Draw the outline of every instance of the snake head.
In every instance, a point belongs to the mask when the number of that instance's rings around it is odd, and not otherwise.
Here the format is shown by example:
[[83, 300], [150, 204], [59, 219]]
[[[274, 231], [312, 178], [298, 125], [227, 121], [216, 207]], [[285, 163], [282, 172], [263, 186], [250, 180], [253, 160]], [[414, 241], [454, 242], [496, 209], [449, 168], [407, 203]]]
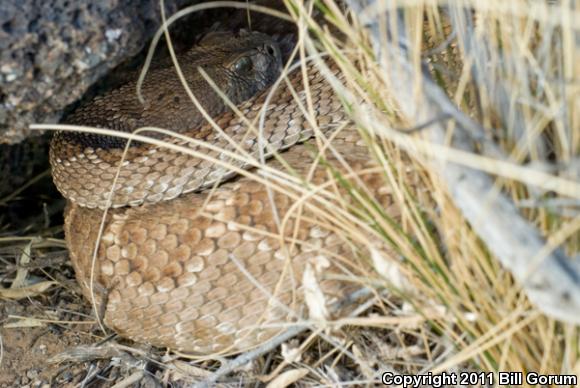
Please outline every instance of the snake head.
[[[224, 101], [198, 70], [201, 69], [226, 96], [235, 105], [242, 103], [270, 86], [280, 74], [282, 65], [282, 58], [278, 44], [272, 37], [262, 33], [242, 31], [238, 33], [226, 32], [212, 32], [202, 39], [197, 46], [179, 55], [179, 62], [184, 76], [191, 90], [205, 111], [214, 119], [229, 109]], [[194, 105], [173, 68], [173, 63], [162, 63], [147, 74], [142, 86], [142, 94], [146, 104], [141, 104], [135, 96], [136, 78], [128, 81], [121, 86], [82, 105], [66, 118], [68, 124], [90, 125], [95, 127], [112, 129], [122, 132], [131, 132], [138, 128], [148, 126], [170, 129], [182, 133], [190, 133], [205, 122], [205, 118]], [[88, 133], [62, 132], [54, 143], [74, 144], [81, 149], [123, 149], [126, 143], [125, 139]], [[164, 135], [148, 133], [152, 137], [163, 139]], [[138, 146], [139, 142], [132, 142], [132, 146]]]
[[215, 32], [205, 37], [199, 44], [203, 47], [210, 48], [216, 60], [222, 62], [217, 66], [204, 66], [204, 69], [234, 104], [238, 104], [248, 99], [273, 84], [280, 74], [282, 66], [282, 57], [278, 43], [271, 37], [265, 34], [257, 32], [248, 32], [244, 30], [235, 35], [225, 32]]

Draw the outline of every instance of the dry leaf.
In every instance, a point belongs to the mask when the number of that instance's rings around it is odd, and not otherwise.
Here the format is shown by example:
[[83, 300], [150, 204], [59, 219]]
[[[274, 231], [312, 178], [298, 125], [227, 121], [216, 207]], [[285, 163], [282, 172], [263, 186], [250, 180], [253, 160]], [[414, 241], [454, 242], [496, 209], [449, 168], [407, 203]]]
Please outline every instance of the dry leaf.
[[330, 267], [330, 261], [326, 257], [322, 255], [317, 255], [319, 256], [314, 257], [311, 261], [314, 265], [316, 272], [319, 273], [323, 272], [325, 270]]
[[384, 257], [384, 255], [375, 248], [371, 248], [370, 250], [372, 262], [375, 269], [382, 277], [393, 285], [396, 289], [401, 290], [408, 290], [410, 289], [408, 281], [404, 275], [401, 271], [399, 266], [394, 260], [390, 260]]
[[175, 367], [175, 373], [177, 377], [179, 374], [183, 374], [184, 376], [191, 377], [202, 377], [206, 378], [210, 376], [211, 372], [201, 368], [195, 366], [183, 361], [179, 360], [174, 360], [171, 362]]
[[44, 322], [38, 319], [30, 317], [26, 318], [19, 318], [17, 321], [9, 323], [3, 325], [3, 327], [7, 329], [18, 328], [40, 327], [46, 326]]
[[300, 369], [296, 369], [287, 371], [281, 374], [273, 380], [267, 385], [267, 388], [283, 388], [288, 386], [294, 383], [302, 378], [307, 375], [309, 371], [305, 367]]
[[324, 295], [319, 285], [312, 267], [308, 262], [303, 275], [302, 283], [303, 282], [305, 301], [309, 311], [309, 318], [313, 320], [326, 321], [329, 314], [327, 309]]
[[29, 286], [17, 288], [0, 288], [0, 298], [17, 300], [25, 298], [37, 296], [37, 295], [41, 294], [52, 286], [58, 284], [57, 282], [53, 281], [44, 281]]
[[17, 289], [25, 286], [27, 276], [29, 271], [24, 265], [29, 264], [30, 262], [31, 253], [33, 244], [37, 243], [39, 239], [34, 238], [26, 245], [20, 257], [19, 262], [20, 265], [17, 270], [15, 278], [12, 283], [11, 286], [12, 289]]
[[300, 362], [301, 360], [301, 351], [299, 347], [295, 346], [288, 345], [287, 343], [283, 343], [281, 346], [281, 353], [286, 363], [291, 363]]

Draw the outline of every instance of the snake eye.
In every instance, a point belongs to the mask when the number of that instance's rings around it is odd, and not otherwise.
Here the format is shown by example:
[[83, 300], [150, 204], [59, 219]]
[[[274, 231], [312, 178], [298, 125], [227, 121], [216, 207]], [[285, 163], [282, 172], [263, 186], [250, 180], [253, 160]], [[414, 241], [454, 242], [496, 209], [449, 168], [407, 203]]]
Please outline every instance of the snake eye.
[[245, 56], [240, 58], [234, 63], [233, 67], [233, 71], [237, 73], [245, 73], [249, 72], [252, 68], [252, 61], [249, 57]]

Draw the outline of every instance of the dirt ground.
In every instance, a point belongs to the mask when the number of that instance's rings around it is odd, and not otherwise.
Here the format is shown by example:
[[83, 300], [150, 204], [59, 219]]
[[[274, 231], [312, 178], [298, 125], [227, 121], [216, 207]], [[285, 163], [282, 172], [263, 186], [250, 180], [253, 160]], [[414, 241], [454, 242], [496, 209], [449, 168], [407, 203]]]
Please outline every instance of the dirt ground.
[[[71, 387], [80, 385], [97, 387], [113, 385], [116, 380], [121, 380], [131, 370], [123, 370], [111, 364], [111, 357], [103, 357], [86, 361], [80, 360], [54, 362], [54, 357], [82, 346], [94, 345], [102, 340], [102, 335], [92, 316], [90, 305], [80, 295], [62, 238], [62, 212], [64, 203], [47, 176], [9, 200], [4, 201], [0, 197], [0, 387]], [[12, 284], [18, 280], [24, 288], [16, 291]], [[46, 289], [34, 287], [47, 285]]]
[[[38, 387], [61, 386], [73, 386], [80, 382], [84, 376], [85, 365], [78, 365], [71, 367], [64, 364], [60, 365], [46, 362], [49, 358], [73, 347], [81, 345], [89, 345], [95, 341], [89, 330], [91, 325], [79, 324], [68, 324], [48, 323], [42, 324], [38, 321], [39, 327], [28, 327], [2, 328], [3, 358], [0, 368], [0, 387]], [[56, 309], [49, 305], [37, 300], [15, 301], [4, 302], [0, 312], [1, 321], [26, 324], [26, 321], [10, 318], [11, 316], [28, 317], [45, 317], [53, 315], [57, 318], [62, 319], [64, 315], [68, 315], [73, 319], [87, 319], [75, 313], [63, 312], [64, 310], [71, 311], [79, 311], [85, 307], [65, 298], [61, 301]]]

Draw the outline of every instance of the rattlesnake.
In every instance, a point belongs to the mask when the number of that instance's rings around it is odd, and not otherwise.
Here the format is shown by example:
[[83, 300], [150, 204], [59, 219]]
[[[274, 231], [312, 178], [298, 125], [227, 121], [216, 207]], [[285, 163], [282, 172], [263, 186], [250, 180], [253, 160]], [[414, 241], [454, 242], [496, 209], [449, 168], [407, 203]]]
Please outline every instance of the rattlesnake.
[[[210, 124], [203, 124], [172, 71], [156, 70], [145, 80], [145, 109], [136, 99], [133, 83], [91, 103], [72, 116], [71, 123], [109, 127], [130, 131], [145, 124], [169, 128], [235, 153], [248, 152], [255, 162], [247, 164], [228, 153], [178, 139], [164, 140], [207, 155], [205, 159], [138, 143], [128, 149], [127, 161], [122, 164], [117, 190], [106, 218], [93, 267], [92, 262], [102, 216], [125, 142], [88, 135], [58, 134], [52, 142], [51, 160], [56, 184], [69, 201], [65, 217], [65, 233], [75, 271], [87, 299], [94, 300], [105, 324], [121, 335], [139, 341], [192, 353], [235, 352], [254, 346], [280, 331], [287, 322], [305, 318], [318, 320], [332, 318], [327, 306], [361, 286], [369, 268], [363, 263], [366, 252], [344, 236], [340, 219], [347, 219], [354, 201], [337, 175], [345, 173], [355, 189], [375, 198], [378, 205], [396, 217], [392, 198], [357, 132], [348, 126], [341, 102], [316, 66], [307, 67], [308, 95], [300, 71], [290, 74], [288, 83], [281, 82], [271, 97], [267, 89], [240, 106], [239, 110], [251, 121], [265, 114], [261, 135], [270, 145], [263, 153], [290, 148], [281, 157], [249, 172], [236, 167], [249, 168], [259, 163], [262, 143], [244, 120], [231, 111], [224, 112], [209, 96], [202, 100], [226, 135], [220, 134]], [[254, 33], [203, 44], [180, 60], [187, 76], [199, 81], [198, 56], [221, 45], [223, 54], [210, 56], [211, 66], [231, 69], [239, 59], [254, 55], [253, 64], [267, 70], [269, 79], [258, 87], [262, 90], [279, 75], [279, 55], [274, 42], [262, 34]], [[313, 134], [320, 140], [332, 137], [331, 146], [318, 156]], [[227, 93], [229, 86], [204, 64], [204, 68]], [[314, 133], [314, 126], [304, 114], [311, 110], [322, 133]], [[208, 86], [193, 83], [192, 90], [210, 95]], [[179, 110], [163, 112], [180, 95]], [[327, 61], [330, 70], [341, 80], [337, 66]], [[236, 103], [248, 97], [225, 93]], [[160, 106], [150, 99], [162, 89]], [[236, 174], [243, 175], [216, 187], [212, 186]], [[133, 119], [127, 126], [119, 124], [121, 117]], [[183, 111], [189, 111], [194, 118], [183, 121]], [[271, 180], [271, 193], [266, 189], [266, 180]], [[270, 96], [269, 106], [261, 111]], [[305, 140], [306, 144], [289, 147]], [[229, 163], [230, 169], [217, 162]]]

